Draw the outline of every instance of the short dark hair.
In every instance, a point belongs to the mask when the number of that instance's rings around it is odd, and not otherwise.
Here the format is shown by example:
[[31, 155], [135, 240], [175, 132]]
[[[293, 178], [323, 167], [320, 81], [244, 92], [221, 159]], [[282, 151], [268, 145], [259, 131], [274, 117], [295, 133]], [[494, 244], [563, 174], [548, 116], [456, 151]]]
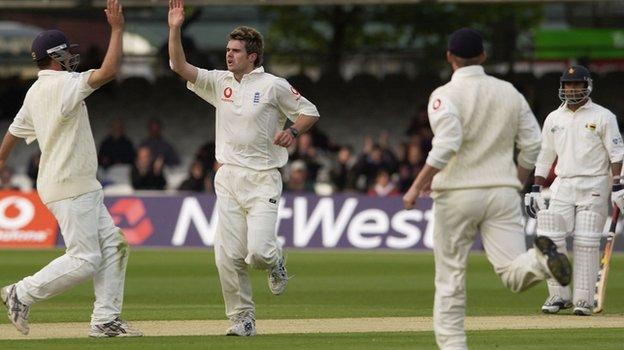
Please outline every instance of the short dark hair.
[[234, 29], [229, 35], [228, 40], [240, 40], [245, 42], [245, 47], [247, 54], [257, 53], [257, 58], [254, 63], [254, 67], [258, 67], [262, 65], [263, 59], [263, 51], [264, 45], [262, 36], [256, 29], [249, 27], [241, 26]]
[[462, 58], [455, 55], [454, 56], [458, 65], [461, 67], [464, 67], [473, 65], [477, 65], [481, 64], [481, 53], [479, 56], [468, 58]]
[[42, 59], [37, 61], [36, 60], [36, 64], [39, 69], [42, 70], [50, 68], [53, 59], [50, 57], [46, 57]]

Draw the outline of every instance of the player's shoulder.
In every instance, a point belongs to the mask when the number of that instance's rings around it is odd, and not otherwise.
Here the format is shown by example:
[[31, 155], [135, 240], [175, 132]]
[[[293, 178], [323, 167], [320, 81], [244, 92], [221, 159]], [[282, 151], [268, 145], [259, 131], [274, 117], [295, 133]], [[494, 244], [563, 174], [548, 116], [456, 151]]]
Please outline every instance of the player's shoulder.
[[591, 108], [593, 109], [594, 113], [597, 113], [606, 117], [607, 118], [616, 118], [615, 114], [612, 111], [605, 107], [592, 101], [591, 104]]

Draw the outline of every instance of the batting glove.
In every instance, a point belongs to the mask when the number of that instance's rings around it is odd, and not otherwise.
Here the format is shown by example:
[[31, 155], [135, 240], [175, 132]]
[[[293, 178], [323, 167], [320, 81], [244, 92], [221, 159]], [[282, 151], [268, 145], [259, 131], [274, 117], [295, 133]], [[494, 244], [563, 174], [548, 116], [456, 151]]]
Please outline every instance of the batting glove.
[[612, 192], [611, 199], [614, 204], [623, 211], [624, 207], [624, 185], [618, 180], [616, 181], [614, 181], [614, 183], [612, 187]]
[[542, 197], [541, 192], [542, 186], [537, 185], [533, 185], [531, 192], [525, 194], [524, 202], [525, 206], [526, 213], [532, 218], [536, 218], [539, 211], [546, 208], [546, 203], [544, 198]]

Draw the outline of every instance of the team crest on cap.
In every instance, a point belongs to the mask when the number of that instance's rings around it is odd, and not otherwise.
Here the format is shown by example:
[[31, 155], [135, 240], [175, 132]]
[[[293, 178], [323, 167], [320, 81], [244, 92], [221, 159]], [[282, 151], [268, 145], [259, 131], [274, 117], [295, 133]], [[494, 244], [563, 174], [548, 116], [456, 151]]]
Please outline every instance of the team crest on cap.
[[569, 74], [574, 74], [575, 72], [574, 68], [572, 67], [570, 67], [568, 71]]

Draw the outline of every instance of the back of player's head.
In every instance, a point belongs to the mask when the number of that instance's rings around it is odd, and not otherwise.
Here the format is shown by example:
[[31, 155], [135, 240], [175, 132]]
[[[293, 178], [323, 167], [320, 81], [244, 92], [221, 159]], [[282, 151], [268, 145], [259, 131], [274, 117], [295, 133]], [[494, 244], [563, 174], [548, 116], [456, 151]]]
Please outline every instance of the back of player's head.
[[262, 35], [258, 31], [253, 28], [244, 26], [241, 26], [234, 29], [229, 35], [228, 40], [240, 40], [245, 42], [245, 48], [248, 55], [254, 53], [258, 56], [254, 63], [254, 67], [258, 67], [262, 65], [263, 59], [263, 55], [264, 43]]
[[74, 71], [78, 64], [80, 56], [77, 54], [72, 54], [70, 50], [78, 46], [70, 44], [66, 35], [62, 32], [58, 30], [48, 30], [38, 34], [33, 41], [31, 48], [31, 56], [41, 69], [49, 65], [49, 60], [53, 59], [59, 62], [63, 68], [69, 71]]
[[464, 59], [476, 58], [484, 52], [483, 38], [479, 32], [470, 28], [462, 28], [453, 32], [449, 38], [448, 47], [448, 51], [455, 56]]

